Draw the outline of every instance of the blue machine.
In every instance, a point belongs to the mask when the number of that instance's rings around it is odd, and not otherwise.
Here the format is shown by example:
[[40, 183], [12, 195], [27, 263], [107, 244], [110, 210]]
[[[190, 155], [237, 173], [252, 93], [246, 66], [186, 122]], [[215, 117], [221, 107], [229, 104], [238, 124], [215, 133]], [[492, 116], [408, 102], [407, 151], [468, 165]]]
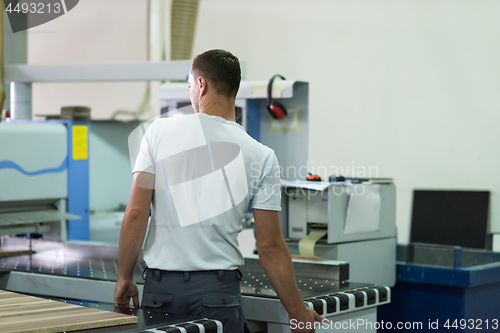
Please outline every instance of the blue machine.
[[[81, 220], [72, 220], [68, 221], [68, 240], [89, 240], [89, 150], [90, 122], [84, 121], [58, 120], [57, 122], [65, 124], [67, 128], [68, 156], [68, 202], [67, 207], [68, 213], [74, 214], [81, 217]], [[74, 149], [78, 150], [75, 155]]]
[[0, 211], [0, 230], [2, 234], [27, 233], [37, 232], [46, 234], [48, 239], [77, 240], [89, 240], [89, 137], [90, 123], [85, 121], [55, 120], [46, 122], [18, 121], [0, 124], [0, 141], [9, 143], [0, 146]]

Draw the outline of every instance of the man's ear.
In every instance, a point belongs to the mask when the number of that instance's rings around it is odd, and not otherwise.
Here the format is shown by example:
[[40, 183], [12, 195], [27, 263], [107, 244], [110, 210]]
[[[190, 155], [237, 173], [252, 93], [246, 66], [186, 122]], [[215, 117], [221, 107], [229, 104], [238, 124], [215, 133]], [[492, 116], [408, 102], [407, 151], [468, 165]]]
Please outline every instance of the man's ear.
[[202, 96], [207, 93], [207, 83], [206, 79], [201, 76], [199, 76], [197, 80], [198, 80], [199, 87], [200, 91], [200, 95]]

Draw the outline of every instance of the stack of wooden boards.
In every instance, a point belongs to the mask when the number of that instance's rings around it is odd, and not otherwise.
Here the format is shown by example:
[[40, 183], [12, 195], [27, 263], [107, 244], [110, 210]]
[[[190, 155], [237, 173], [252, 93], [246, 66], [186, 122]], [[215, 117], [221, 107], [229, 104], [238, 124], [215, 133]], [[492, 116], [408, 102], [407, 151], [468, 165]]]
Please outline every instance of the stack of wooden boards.
[[60, 332], [104, 327], [137, 323], [138, 317], [69, 304], [0, 290], [0, 332], [4, 333], [13, 332], [41, 332], [45, 333], [54, 332]]

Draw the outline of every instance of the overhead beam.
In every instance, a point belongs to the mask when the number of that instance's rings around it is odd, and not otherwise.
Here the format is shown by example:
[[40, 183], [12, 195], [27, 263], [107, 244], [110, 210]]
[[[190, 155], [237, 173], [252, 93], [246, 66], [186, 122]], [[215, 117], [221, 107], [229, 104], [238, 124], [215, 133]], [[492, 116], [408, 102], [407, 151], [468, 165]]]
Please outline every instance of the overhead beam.
[[5, 82], [22, 82], [26, 83], [37, 82], [103, 82], [126, 81], [185, 81], [189, 73], [191, 65], [191, 60], [178, 60], [180, 61], [160, 62], [115, 63], [103, 64], [64, 64], [42, 65], [5, 65]]

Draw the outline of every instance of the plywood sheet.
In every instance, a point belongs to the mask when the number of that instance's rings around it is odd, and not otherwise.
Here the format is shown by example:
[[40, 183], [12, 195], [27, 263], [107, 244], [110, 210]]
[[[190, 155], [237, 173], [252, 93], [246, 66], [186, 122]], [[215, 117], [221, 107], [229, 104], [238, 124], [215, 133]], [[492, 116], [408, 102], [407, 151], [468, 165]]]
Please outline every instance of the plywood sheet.
[[1, 246], [0, 248], [0, 258], [3, 257], [10, 257], [14, 256], [29, 255], [34, 254], [37, 252], [28, 249], [24, 250], [19, 250], [13, 251], [3, 250]]
[[43, 333], [68, 331], [136, 323], [138, 321], [137, 317], [84, 307], [10, 292], [0, 290], [0, 332], [4, 333], [13, 332], [32, 332]]

